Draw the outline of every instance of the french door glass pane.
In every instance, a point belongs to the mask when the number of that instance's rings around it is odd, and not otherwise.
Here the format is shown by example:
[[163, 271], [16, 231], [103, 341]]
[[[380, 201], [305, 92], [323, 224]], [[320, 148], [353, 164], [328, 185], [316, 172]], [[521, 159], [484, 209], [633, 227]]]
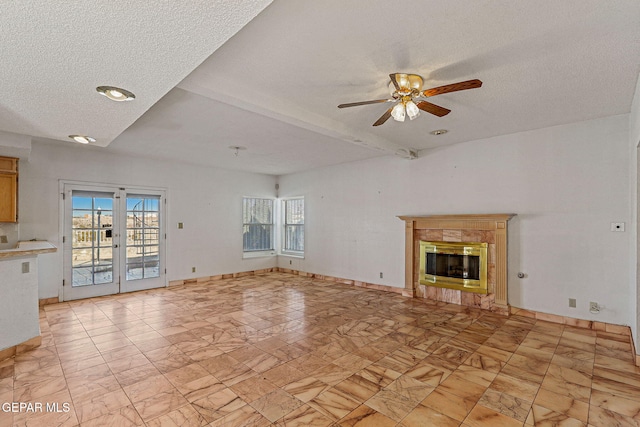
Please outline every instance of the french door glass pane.
[[160, 219], [160, 196], [149, 196], [127, 195], [127, 221], [126, 244], [126, 280], [136, 280], [160, 276], [159, 261]]
[[109, 195], [92, 194], [83, 192], [72, 192], [72, 287], [113, 283], [113, 255], [112, 251], [113, 209], [113, 197]]

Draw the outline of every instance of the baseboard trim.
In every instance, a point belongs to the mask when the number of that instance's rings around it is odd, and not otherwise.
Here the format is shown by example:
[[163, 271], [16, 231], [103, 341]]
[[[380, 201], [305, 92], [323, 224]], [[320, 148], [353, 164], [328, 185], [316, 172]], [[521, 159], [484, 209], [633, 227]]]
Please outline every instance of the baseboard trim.
[[39, 299], [39, 307], [42, 307], [46, 305], [55, 304], [59, 303], [59, 298], [57, 297], [53, 297], [49, 298]]
[[179, 280], [169, 281], [169, 287], [185, 285], [192, 284], [200, 284], [212, 281], [216, 281], [226, 279], [243, 277], [255, 275], [264, 274], [276, 271], [277, 268], [273, 268], [261, 269], [234, 273], [222, 274], [211, 276], [205, 276], [194, 278]]
[[0, 350], [0, 362], [15, 356], [15, 355], [20, 354], [38, 347], [42, 344], [42, 337], [39, 335], [21, 343], [3, 350]]
[[377, 284], [355, 280], [307, 272], [285, 268], [277, 267], [275, 271], [279, 272], [297, 275], [303, 277], [313, 278], [321, 280], [360, 287], [399, 294], [402, 295], [404, 288], [390, 286]]
[[302, 277], [313, 278], [326, 281], [333, 282], [360, 287], [399, 294], [403, 293], [404, 288], [388, 286], [349, 279], [330, 276], [279, 267], [270, 268], [210, 276], [171, 281], [169, 283], [169, 287], [192, 284], [200, 284], [212, 281], [264, 274], [272, 272], [278, 272], [296, 275]]

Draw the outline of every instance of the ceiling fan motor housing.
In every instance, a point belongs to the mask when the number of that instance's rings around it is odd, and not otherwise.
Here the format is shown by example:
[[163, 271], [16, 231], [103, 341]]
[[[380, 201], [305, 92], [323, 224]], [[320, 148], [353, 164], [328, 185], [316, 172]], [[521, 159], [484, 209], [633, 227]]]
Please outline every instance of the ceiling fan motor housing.
[[396, 80], [399, 89], [397, 89], [392, 79], [389, 84], [389, 90], [393, 98], [399, 98], [405, 96], [411, 96], [412, 98], [420, 95], [423, 87], [423, 79], [420, 75], [414, 74], [397, 73], [389, 75]]

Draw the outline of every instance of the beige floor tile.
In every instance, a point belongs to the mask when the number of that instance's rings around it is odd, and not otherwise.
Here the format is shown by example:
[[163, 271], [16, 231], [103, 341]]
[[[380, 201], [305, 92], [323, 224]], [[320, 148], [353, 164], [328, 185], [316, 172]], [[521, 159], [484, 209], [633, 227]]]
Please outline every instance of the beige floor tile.
[[548, 373], [545, 378], [541, 386], [544, 389], [584, 402], [589, 403], [591, 395], [591, 388], [572, 383], [567, 381], [561, 377], [554, 376]]
[[512, 377], [505, 374], [499, 374], [494, 380], [490, 386], [490, 388], [497, 391], [509, 393], [515, 397], [532, 402], [535, 398], [540, 386], [539, 384]]
[[638, 420], [594, 405], [589, 408], [589, 426], [609, 426], [632, 427], [636, 427], [638, 424]]
[[589, 408], [589, 404], [571, 398], [560, 394], [543, 389], [540, 389], [534, 402], [535, 404], [552, 410], [561, 414], [578, 419], [583, 422], [587, 422]]
[[404, 395], [403, 395], [391, 390], [383, 389], [375, 395], [365, 402], [366, 405], [377, 411], [398, 422], [400, 421], [417, 406], [417, 402]]
[[449, 376], [452, 377], [459, 377], [468, 381], [473, 382], [486, 388], [490, 385], [497, 375], [498, 374], [487, 370], [479, 369], [468, 365], [462, 364]]
[[436, 388], [428, 384], [423, 383], [407, 375], [403, 375], [395, 380], [384, 389], [393, 391], [406, 397], [417, 404], [427, 397]]
[[46, 306], [40, 313], [43, 345], [0, 363], [0, 400], [32, 399], [70, 403], [69, 413], [0, 415], [0, 425], [97, 425], [151, 425], [242, 426], [341, 425], [345, 426], [442, 425], [485, 426], [524, 425], [637, 425], [640, 368], [633, 366], [628, 335], [613, 334], [622, 330], [597, 331], [518, 316], [505, 317], [489, 312], [449, 304], [415, 300], [337, 282], [283, 273], [268, 274], [225, 279]]
[[636, 417], [640, 419], [640, 394], [633, 399], [630, 399], [605, 392], [597, 390], [594, 390], [591, 395], [591, 404], [600, 408], [620, 414], [630, 417]]
[[88, 400], [82, 401], [74, 405], [80, 423], [118, 411], [123, 407], [131, 405], [131, 403], [124, 391], [120, 390], [118, 390], [102, 395], [98, 395]]
[[419, 381], [432, 386], [435, 387], [437, 386], [447, 378], [451, 371], [447, 371], [434, 367], [426, 362], [423, 361], [405, 374]]
[[432, 409], [437, 412], [459, 421], [463, 421], [476, 404], [478, 399], [468, 398], [464, 398], [453, 394], [438, 387], [421, 402], [421, 405]]
[[[346, 369], [332, 363], [330, 363], [308, 374], [318, 379], [327, 384], [332, 386], [337, 384], [350, 376], [354, 373], [352, 369]], [[302, 378], [298, 376], [297, 378]]]
[[[305, 403], [311, 400], [331, 387], [329, 385], [313, 377], [306, 377], [284, 386], [283, 390]], [[344, 387], [338, 389], [353, 397], [353, 388]]]
[[464, 363], [464, 364], [480, 369], [495, 373], [498, 373], [506, 363], [498, 359], [495, 359], [476, 350]]
[[361, 405], [338, 421], [337, 425], [343, 427], [393, 427], [397, 425], [396, 421], [384, 415], [365, 405]]
[[196, 401], [192, 402], [193, 407], [210, 422], [222, 418], [243, 407], [246, 403], [236, 394], [230, 388], [225, 388]]
[[449, 417], [431, 408], [419, 405], [404, 418], [400, 424], [403, 427], [418, 427], [429, 426], [456, 427], [460, 425], [459, 421]]
[[82, 423], [82, 427], [105, 427], [103, 426], [116, 427], [144, 426], [144, 422], [132, 405], [128, 405], [106, 414]]
[[[534, 404], [530, 413], [530, 418], [531, 422], [526, 425], [543, 426], [556, 426], [579, 427], [583, 427], [587, 425], [584, 422], [568, 416]], [[595, 425], [601, 425], [596, 423]]]
[[114, 375], [120, 385], [123, 387], [139, 382], [149, 377], [161, 374], [161, 372], [150, 362], [146, 364], [135, 368], [124, 371], [115, 373]]
[[170, 412], [153, 419], [147, 421], [146, 426], [151, 427], [202, 427], [208, 424], [207, 420], [197, 411], [190, 405], [184, 405]]
[[275, 423], [276, 426], [289, 427], [325, 427], [333, 425], [333, 421], [332, 420], [308, 405], [303, 405], [282, 418]]
[[127, 386], [123, 388], [130, 400], [135, 403], [164, 392], [174, 390], [174, 386], [162, 375], [156, 375], [147, 378], [137, 383]]
[[327, 417], [335, 421], [341, 419], [361, 404], [344, 393], [334, 388], [326, 390], [307, 403], [310, 406]]
[[438, 388], [442, 390], [447, 391], [460, 397], [477, 401], [482, 395], [486, 389], [486, 388], [473, 382], [461, 378], [457, 376], [451, 376], [441, 383]]
[[464, 424], [470, 427], [513, 427], [522, 426], [523, 422], [507, 416], [498, 412], [478, 404], [472, 410], [464, 421]]
[[147, 422], [162, 415], [166, 414], [178, 408], [187, 404], [188, 402], [177, 390], [173, 389], [168, 391], [162, 392], [139, 402], [134, 402], [134, 406], [139, 414], [145, 422]]
[[532, 405], [532, 402], [515, 397], [505, 392], [501, 392], [491, 389], [487, 389], [482, 397], [479, 399], [478, 404], [507, 416], [523, 422], [526, 420]]
[[302, 405], [304, 403], [282, 389], [277, 389], [258, 399], [252, 402], [251, 405], [254, 408], [270, 421], [274, 422], [286, 416]]

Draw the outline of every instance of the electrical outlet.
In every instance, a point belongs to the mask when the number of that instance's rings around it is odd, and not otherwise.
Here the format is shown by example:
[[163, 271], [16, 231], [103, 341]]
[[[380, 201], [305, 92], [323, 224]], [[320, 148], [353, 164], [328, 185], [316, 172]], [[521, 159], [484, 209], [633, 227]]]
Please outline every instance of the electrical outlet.
[[595, 314], [600, 312], [600, 307], [598, 303], [596, 302], [590, 302], [590, 304], [589, 308], [590, 312]]
[[192, 273], [195, 273], [196, 271], [196, 267], [192, 267]]
[[624, 232], [625, 230], [625, 223], [623, 222], [612, 222], [611, 225], [611, 231], [614, 232]]
[[0, 235], [0, 243], [4, 243], [4, 244], [8, 243], [8, 239], [6, 235], [2, 235], [1, 237]]
[[22, 265], [22, 273], [29, 273], [30, 271], [30, 263], [28, 262], [23, 262]]
[[177, 226], [179, 230], [180, 229], [183, 229], [183, 224], [182, 222], [178, 222]]
[[289, 260], [290, 265], [292, 265], [292, 260]]
[[569, 298], [569, 307], [572, 308], [576, 308], [576, 299], [574, 298]]
[[383, 276], [383, 272], [380, 272], [379, 276], [382, 280]]

